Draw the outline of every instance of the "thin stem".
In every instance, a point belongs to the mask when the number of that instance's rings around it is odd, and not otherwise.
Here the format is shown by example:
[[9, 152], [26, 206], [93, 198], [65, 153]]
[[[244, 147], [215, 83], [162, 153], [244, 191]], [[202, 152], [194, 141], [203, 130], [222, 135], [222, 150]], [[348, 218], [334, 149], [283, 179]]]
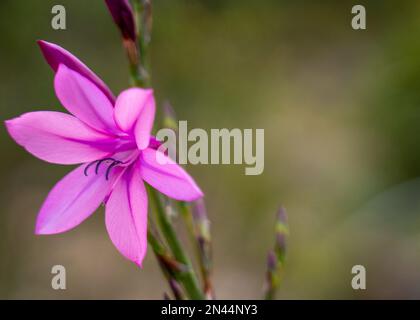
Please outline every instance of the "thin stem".
[[267, 265], [266, 280], [264, 292], [264, 297], [266, 300], [270, 300], [274, 299], [278, 288], [280, 285], [284, 268], [286, 253], [286, 242], [289, 231], [287, 220], [287, 214], [285, 209], [282, 207], [278, 210], [277, 214], [275, 226], [275, 240], [274, 249], [269, 251], [267, 259]]
[[274, 252], [275, 251], [270, 251], [268, 254], [267, 261], [266, 282], [265, 286], [264, 299], [267, 300], [273, 300], [275, 297], [276, 292], [279, 285], [280, 279], [280, 265]]
[[200, 289], [197, 282], [196, 276], [191, 263], [184, 251], [183, 248], [169, 219], [155, 190], [151, 188], [148, 188], [150, 195], [154, 202], [156, 211], [157, 218], [161, 227], [161, 230], [164, 235], [171, 250], [176, 260], [183, 264], [186, 268], [185, 272], [180, 274], [180, 281], [183, 285], [188, 294], [191, 299], [205, 299], [205, 298]]
[[[149, 241], [168, 280], [176, 298], [184, 297], [179, 290], [178, 282], [183, 286], [188, 295], [192, 299], [203, 299], [205, 298], [198, 285], [196, 276], [191, 263], [184, 250], [162, 205], [161, 200], [154, 189], [148, 188], [150, 194], [155, 204], [156, 214], [160, 227], [162, 233], [177, 263], [181, 270], [177, 270], [176, 266], [166, 266], [166, 261], [160, 251], [162, 248], [157, 246], [154, 238], [149, 238]], [[133, 0], [133, 6], [138, 42], [138, 65], [131, 64], [130, 69], [133, 84], [140, 87], [150, 87], [151, 83], [149, 54], [148, 54], [151, 37], [152, 19], [151, 0]]]
[[175, 285], [180, 276], [181, 273], [184, 272], [185, 268], [168, 254], [167, 250], [160, 240], [155, 234], [152, 230], [152, 227], [149, 223], [148, 232], [148, 242], [154, 252], [159, 265], [165, 277], [166, 278], [175, 298], [184, 300], [184, 295], [182, 291], [179, 287]]
[[211, 244], [210, 237], [209, 222], [204, 211], [204, 204], [202, 200], [199, 200], [195, 203], [196, 207], [194, 211], [195, 214], [192, 213], [190, 205], [184, 202], [179, 202], [180, 211], [186, 225], [191, 241], [194, 245], [202, 279], [203, 281], [203, 290], [207, 298], [214, 299], [214, 293], [211, 278]]
[[[203, 198], [193, 202], [193, 211], [191, 205], [182, 201], [178, 202], [179, 206], [179, 210], [184, 221], [191, 242], [195, 250], [197, 260], [200, 270], [201, 276], [203, 283], [203, 291], [208, 299], [214, 299], [214, 292], [211, 280], [212, 258], [210, 224], [207, 215]], [[163, 106], [163, 127], [172, 129], [178, 135], [178, 128], [176, 115], [172, 105], [166, 100]]]
[[143, 87], [150, 87], [151, 83], [151, 79], [149, 71], [150, 69], [150, 60], [148, 52], [150, 42], [151, 38], [152, 18], [151, 4], [150, 0], [133, 0], [133, 4], [134, 16], [136, 25], [136, 29], [138, 41], [139, 64], [135, 66], [130, 66], [130, 68], [133, 67], [132, 74], [132, 79], [134, 79], [133, 85]]
[[[194, 229], [194, 225], [192, 217], [192, 215], [189, 208], [185, 202], [179, 202], [179, 206], [181, 215], [184, 221], [191, 243], [196, 243], [196, 234]], [[194, 246], [196, 247], [198, 261], [199, 259], [200, 261], [199, 257], [198, 246]]]
[[186, 300], [186, 298], [183, 293], [182, 289], [178, 282], [174, 279], [171, 279], [169, 283], [172, 291], [174, 295], [174, 297], [178, 300]]

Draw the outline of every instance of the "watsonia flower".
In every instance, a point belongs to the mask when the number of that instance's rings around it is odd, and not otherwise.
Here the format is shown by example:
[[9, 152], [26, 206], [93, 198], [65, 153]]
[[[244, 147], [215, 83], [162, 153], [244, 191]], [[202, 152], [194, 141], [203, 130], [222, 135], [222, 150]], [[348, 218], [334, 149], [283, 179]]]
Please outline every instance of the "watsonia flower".
[[[38, 214], [35, 230], [36, 234], [54, 234], [67, 231], [78, 225], [95, 211], [101, 203], [105, 203], [105, 221], [107, 230], [114, 245], [127, 258], [141, 266], [147, 247], [147, 221], [148, 201], [144, 181], [167, 196], [178, 200], [191, 201], [202, 197], [203, 193], [193, 180], [179, 165], [157, 150], [158, 143], [151, 134], [155, 113], [155, 101], [152, 89], [131, 88], [124, 91], [115, 99], [112, 93], [100, 78], [69, 52], [56, 45], [41, 41], [40, 45], [44, 55], [51, 66], [56, 72], [54, 82], [55, 92], [61, 103], [71, 114], [51, 111], [42, 111], [25, 113], [19, 117], [6, 121], [8, 132], [15, 141], [33, 155], [47, 162], [67, 165], [82, 164], [59, 181], [49, 193]], [[167, 164], [161, 164], [163, 158]]]

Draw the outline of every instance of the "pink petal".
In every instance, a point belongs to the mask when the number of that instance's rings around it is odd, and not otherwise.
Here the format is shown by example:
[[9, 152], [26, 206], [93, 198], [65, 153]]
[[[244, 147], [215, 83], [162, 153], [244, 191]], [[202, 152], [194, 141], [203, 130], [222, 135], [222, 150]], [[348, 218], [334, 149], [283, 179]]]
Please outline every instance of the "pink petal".
[[115, 98], [113, 94], [103, 81], [82, 62], [68, 51], [58, 45], [41, 40], [39, 40], [38, 44], [45, 58], [49, 64], [56, 73], [60, 64], [64, 64], [69, 68], [79, 73], [94, 83], [106, 96], [112, 104], [114, 104]]
[[155, 105], [153, 102], [153, 107], [144, 109], [139, 116], [138, 120], [135, 125], [134, 131], [137, 147], [142, 150], [148, 147], [149, 143], [154, 120], [155, 112]]
[[131, 88], [122, 92], [118, 97], [115, 106], [115, 111], [114, 115], [115, 121], [120, 129], [126, 132], [129, 132], [134, 129], [135, 136], [137, 145], [140, 150], [144, 149], [149, 145], [151, 129], [152, 130], [155, 113], [155, 102], [152, 89]]
[[94, 130], [73, 116], [68, 114], [58, 112], [46, 111], [40, 111], [23, 114], [19, 117], [9, 120], [5, 122], [9, 133], [15, 141], [33, 155], [45, 161], [54, 163], [65, 164], [74, 164], [92, 161], [106, 156], [112, 152], [114, 148], [114, 140], [109, 136]]
[[113, 107], [107, 98], [103, 93], [93, 82], [62, 64], [59, 67], [55, 77], [54, 84], [57, 96], [64, 107], [82, 121], [94, 128], [103, 132], [117, 132], [113, 118]]
[[[190, 201], [203, 197], [203, 193], [202, 192], [195, 182], [183, 168], [177, 164], [167, 156], [161, 152], [150, 148], [144, 149], [141, 154], [141, 161], [140, 170], [142, 178], [157, 190], [166, 195], [177, 200]], [[157, 157], [164, 160], [167, 164], [160, 164]]]
[[120, 168], [114, 168], [110, 173], [108, 181], [105, 177], [107, 166], [103, 163], [98, 169], [98, 174], [95, 174], [94, 168], [90, 168], [85, 177], [85, 172], [86, 165], [80, 166], [68, 174], [54, 186], [48, 195], [38, 215], [36, 225], [36, 234], [54, 234], [64, 232], [73, 228], [79, 224], [92, 214], [98, 207], [109, 193], [121, 170]]
[[144, 184], [139, 173], [138, 166], [136, 165], [125, 171], [123, 175], [115, 186], [106, 204], [106, 226], [110, 237], [114, 245], [121, 253], [121, 254], [141, 267], [145, 255], [147, 250], [147, 195]]
[[150, 136], [149, 146], [147, 147], [157, 150], [162, 144], [162, 142], [160, 141], [155, 137], [154, 136]]

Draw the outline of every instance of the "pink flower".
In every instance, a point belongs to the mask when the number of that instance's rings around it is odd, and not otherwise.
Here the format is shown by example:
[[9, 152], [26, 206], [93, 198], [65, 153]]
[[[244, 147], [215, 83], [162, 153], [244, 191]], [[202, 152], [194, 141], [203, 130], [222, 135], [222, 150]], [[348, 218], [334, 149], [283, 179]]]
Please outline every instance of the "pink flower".
[[144, 181], [167, 196], [179, 200], [190, 201], [200, 198], [203, 194], [192, 178], [178, 165], [167, 157], [167, 164], [163, 165], [156, 160], [158, 155], [162, 159], [167, 156], [156, 150], [156, 141], [151, 134], [155, 113], [155, 100], [151, 89], [130, 88], [122, 92], [115, 101], [111, 92], [97, 76], [75, 57], [57, 45], [39, 42], [45, 57], [56, 72], [54, 82], [55, 92], [61, 103], [72, 114], [50, 111], [42, 111], [26, 113], [16, 118], [6, 121], [8, 132], [15, 141], [33, 155], [47, 162], [62, 164], [82, 164], [57, 183], [48, 195], [38, 214], [35, 234], [54, 234], [67, 231], [78, 225], [95, 211], [105, 201], [105, 224], [112, 242], [124, 256], [141, 266], [147, 247], [147, 213], [148, 201]]

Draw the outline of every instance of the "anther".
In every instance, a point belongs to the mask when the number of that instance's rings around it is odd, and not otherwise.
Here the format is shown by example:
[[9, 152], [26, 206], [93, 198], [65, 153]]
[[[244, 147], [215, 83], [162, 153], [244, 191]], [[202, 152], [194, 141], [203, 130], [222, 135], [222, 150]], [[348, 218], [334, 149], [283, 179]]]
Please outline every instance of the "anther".
[[115, 159], [111, 158], [105, 158], [100, 160], [99, 160], [95, 168], [95, 174], [98, 174], [99, 168], [101, 164], [102, 163], [108, 160], [115, 161], [116, 161]]
[[107, 181], [109, 178], [109, 176], [111, 169], [117, 165], [122, 163], [121, 161], [115, 160], [107, 169], [105, 177]]
[[96, 160], [88, 164], [84, 169], [84, 175], [87, 176], [88, 176], [88, 172], [89, 168], [96, 164], [95, 169], [95, 174], [97, 175], [99, 172], [99, 168], [102, 163], [106, 161], [113, 161], [107, 169], [106, 174], [106, 179], [108, 180], [109, 173], [112, 167], [119, 164], [123, 163], [125, 163], [118, 160], [116, 160], [112, 158], [103, 158], [105, 159]]
[[90, 163], [85, 167], [84, 171], [84, 175], [87, 176], [88, 176], [88, 169], [97, 162], [99, 161], [97, 160], [95, 161], [94, 161]]

